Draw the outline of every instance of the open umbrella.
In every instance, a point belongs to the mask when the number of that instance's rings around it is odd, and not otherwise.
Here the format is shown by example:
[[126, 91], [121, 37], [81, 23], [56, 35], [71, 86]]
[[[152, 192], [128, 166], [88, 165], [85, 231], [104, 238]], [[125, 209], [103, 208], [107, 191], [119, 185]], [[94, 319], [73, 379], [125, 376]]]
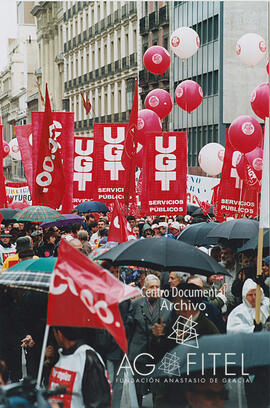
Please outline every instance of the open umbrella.
[[84, 202], [78, 205], [76, 208], [80, 213], [93, 212], [109, 212], [109, 210], [105, 204], [101, 202], [95, 201], [86, 201], [88, 202]]
[[53, 209], [49, 207], [43, 206], [29, 206], [21, 211], [20, 213], [15, 216], [16, 221], [21, 221], [40, 222], [49, 221], [59, 219], [64, 219], [64, 217], [59, 213]]
[[[196, 211], [192, 212], [192, 215], [193, 217], [198, 216], [203, 216], [203, 217], [205, 216], [202, 211], [200, 207], [196, 209], [194, 210]], [[213, 217], [214, 215], [214, 206], [213, 204], [210, 208], [210, 209], [208, 213], [209, 216]]]
[[[255, 236], [247, 241], [242, 247], [238, 249], [238, 252], [242, 252], [250, 250], [257, 250], [258, 246], [258, 235]], [[270, 230], [269, 228], [265, 229], [264, 228], [263, 244], [263, 248], [270, 248], [269, 240]]]
[[57, 219], [50, 221], [46, 221], [41, 224], [42, 229], [43, 228], [47, 228], [53, 226], [61, 227], [63, 226], [70, 225], [76, 223], [82, 223], [84, 220], [84, 218], [75, 214], [63, 214], [64, 219]]
[[16, 220], [15, 215], [18, 215], [21, 211], [22, 210], [7, 208], [2, 208], [4, 209], [0, 209], [0, 212], [3, 218], [3, 220]]
[[183, 242], [168, 238], [156, 238], [141, 240], [134, 240], [123, 243], [114, 248], [97, 258], [100, 260], [109, 260], [116, 265], [130, 265], [146, 267], [159, 271], [176, 271], [178, 270], [195, 274], [195, 273], [207, 276], [214, 274], [228, 275], [227, 271], [211, 257], [198, 249], [190, 245]]
[[224, 222], [219, 224], [208, 233], [206, 237], [214, 237], [228, 239], [228, 240], [233, 239], [249, 239], [253, 237], [258, 235], [259, 222], [251, 219], [241, 218], [243, 219], [237, 219]]
[[195, 245], [198, 246], [215, 244], [218, 242], [218, 238], [208, 238], [207, 235], [214, 227], [218, 225], [218, 223], [214, 222], [201, 222], [199, 223], [193, 224], [185, 228], [181, 233], [177, 239], [181, 241], [185, 242], [191, 245]]
[[200, 208], [201, 207], [196, 206], [198, 205], [191, 204], [187, 204], [187, 213], [188, 215], [192, 215], [192, 213], [196, 210]]
[[[196, 341], [187, 342], [178, 345], [166, 354], [163, 358], [156, 366], [153, 377], [169, 377], [179, 375], [179, 370], [182, 376], [187, 373], [187, 368], [189, 368], [189, 372], [202, 372], [202, 363], [205, 370], [209, 369], [213, 372], [213, 353], [216, 353], [215, 363], [215, 367], [224, 369], [226, 356], [230, 356], [230, 360], [234, 363], [227, 366], [228, 372], [237, 374], [243, 369], [247, 372], [249, 368], [270, 365], [270, 336], [269, 332], [260, 332], [256, 333], [240, 333], [229, 335], [228, 334], [203, 336], [198, 339], [198, 344], [199, 348], [196, 348]], [[192, 357], [187, 355], [192, 352]], [[172, 364], [168, 366], [170, 360]]]
[[0, 285], [11, 287], [24, 289], [28, 289], [45, 292], [48, 292], [50, 283], [50, 277], [56, 263], [57, 258], [51, 257], [46, 258], [34, 259], [29, 259], [21, 262], [17, 264], [11, 268], [3, 272], [0, 276]]

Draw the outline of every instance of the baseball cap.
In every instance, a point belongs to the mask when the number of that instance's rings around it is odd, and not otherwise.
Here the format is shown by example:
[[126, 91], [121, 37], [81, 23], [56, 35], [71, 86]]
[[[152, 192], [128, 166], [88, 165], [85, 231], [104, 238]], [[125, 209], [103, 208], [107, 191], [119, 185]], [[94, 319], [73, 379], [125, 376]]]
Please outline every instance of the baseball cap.
[[5, 238], [12, 238], [12, 236], [9, 231], [10, 230], [3, 230], [5, 231], [1, 231], [0, 237]]
[[160, 222], [159, 225], [159, 227], [163, 227], [167, 228], [168, 226], [169, 225], [165, 222]]
[[150, 227], [153, 229], [158, 229], [160, 226], [161, 225], [155, 224], [154, 224]]
[[31, 238], [29, 236], [25, 236], [23, 237], [19, 237], [16, 241], [16, 251], [17, 253], [23, 250], [28, 249], [33, 249]]
[[173, 221], [170, 225], [170, 228], [179, 230], [180, 228], [180, 223], [176, 221], [174, 223]]

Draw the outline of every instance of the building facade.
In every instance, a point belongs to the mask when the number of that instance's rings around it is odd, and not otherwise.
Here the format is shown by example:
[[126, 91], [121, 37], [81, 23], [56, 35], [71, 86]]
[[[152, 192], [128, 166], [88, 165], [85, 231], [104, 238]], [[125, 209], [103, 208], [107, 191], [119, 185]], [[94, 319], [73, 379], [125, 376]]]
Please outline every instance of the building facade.
[[248, 114], [254, 116], [250, 106], [250, 96], [253, 89], [261, 83], [267, 81], [266, 60], [261, 62], [253, 68], [243, 64], [237, 57], [235, 50], [237, 40], [247, 32], [255, 32], [259, 34], [266, 40], [267, 36], [267, 2], [203, 2], [179, 1], [172, 3], [173, 25], [173, 31], [179, 27], [184, 26], [192, 27], [199, 35], [201, 44], [197, 53], [185, 61], [180, 60], [177, 56], [173, 56], [173, 93], [179, 83], [187, 79], [191, 79], [199, 83], [203, 90], [204, 97], [201, 105], [190, 114], [182, 110], [174, 103], [173, 114], [173, 124], [174, 130], [188, 130], [188, 155], [189, 173], [203, 174], [198, 164], [198, 155], [201, 148], [206, 144], [212, 142], [218, 142], [225, 146], [226, 138], [226, 130], [237, 116]]
[[[33, 6], [34, 2], [25, 2], [21, 1], [17, 3], [17, 38], [13, 39], [9, 39], [8, 48], [8, 65], [0, 74], [0, 109], [3, 127], [3, 139], [8, 142], [15, 137], [14, 126], [27, 123], [27, 100], [29, 90], [33, 89], [35, 81], [35, 77], [34, 72], [36, 64], [37, 48], [35, 23], [30, 11]], [[13, 160], [9, 155], [4, 161], [4, 170], [7, 180], [20, 181], [24, 180], [24, 175], [21, 161]]]

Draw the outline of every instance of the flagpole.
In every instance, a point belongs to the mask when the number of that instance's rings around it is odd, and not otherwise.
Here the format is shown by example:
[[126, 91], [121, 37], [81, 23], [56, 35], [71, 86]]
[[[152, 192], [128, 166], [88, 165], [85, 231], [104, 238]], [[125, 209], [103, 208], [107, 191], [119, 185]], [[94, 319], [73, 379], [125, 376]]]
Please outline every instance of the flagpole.
[[[257, 277], [260, 277], [262, 274], [262, 268], [263, 248], [263, 242], [264, 230], [263, 228], [259, 228], [258, 243], [257, 262]], [[256, 289], [256, 312], [255, 319], [257, 324], [261, 323], [260, 322], [260, 315], [261, 295], [261, 288], [259, 283], [258, 282]]]
[[44, 361], [46, 350], [47, 343], [49, 332], [50, 325], [46, 325], [43, 342], [41, 354], [39, 367], [37, 381], [37, 388], [40, 388], [41, 384], [42, 376]]

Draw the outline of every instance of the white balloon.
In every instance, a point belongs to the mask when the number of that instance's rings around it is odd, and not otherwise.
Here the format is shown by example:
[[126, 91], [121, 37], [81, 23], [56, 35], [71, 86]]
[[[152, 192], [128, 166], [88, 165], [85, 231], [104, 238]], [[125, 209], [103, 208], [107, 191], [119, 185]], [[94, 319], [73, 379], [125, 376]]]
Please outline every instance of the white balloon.
[[255, 33], [247, 33], [240, 38], [237, 42], [236, 47], [236, 52], [242, 62], [246, 63], [247, 65], [254, 66], [260, 62], [266, 54], [267, 48], [266, 44], [263, 38], [259, 35]]
[[220, 173], [222, 169], [225, 150], [223, 146], [221, 144], [217, 143], [210, 143], [206, 145], [200, 150], [200, 151], [198, 159], [199, 164], [202, 170], [206, 173], [211, 176], [215, 176], [219, 174]]
[[187, 59], [196, 53], [200, 45], [200, 39], [196, 31], [189, 27], [181, 27], [174, 31], [170, 38], [170, 46], [173, 52], [179, 57], [183, 59]]
[[9, 143], [10, 149], [10, 155], [13, 159], [17, 160], [21, 160], [21, 154], [18, 143], [17, 138], [13, 138]]

